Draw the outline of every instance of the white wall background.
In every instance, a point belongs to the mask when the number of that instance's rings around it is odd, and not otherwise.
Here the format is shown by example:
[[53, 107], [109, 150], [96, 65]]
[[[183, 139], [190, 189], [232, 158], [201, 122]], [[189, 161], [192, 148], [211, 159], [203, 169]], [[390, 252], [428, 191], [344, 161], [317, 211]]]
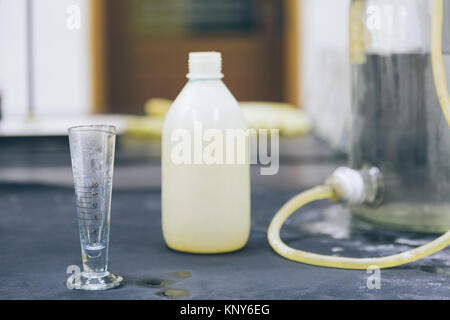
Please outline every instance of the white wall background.
[[[36, 101], [35, 108], [37, 116], [62, 115], [75, 115], [88, 113], [91, 108], [90, 75], [89, 34], [87, 17], [89, 0], [34, 0], [34, 29], [35, 97]], [[4, 118], [13, 117], [22, 117], [26, 115], [27, 105], [26, 37], [25, 18], [26, 0], [0, 0], [0, 90], [3, 94], [3, 114]], [[68, 13], [66, 9], [71, 5], [77, 5], [81, 10], [81, 30], [70, 30], [67, 26]]]
[[346, 142], [345, 124], [351, 102], [351, 72], [348, 55], [348, 17], [350, 0], [302, 0], [301, 21], [302, 50], [301, 73], [302, 94], [301, 103], [313, 121], [316, 133], [326, 139], [335, 147], [342, 147]]

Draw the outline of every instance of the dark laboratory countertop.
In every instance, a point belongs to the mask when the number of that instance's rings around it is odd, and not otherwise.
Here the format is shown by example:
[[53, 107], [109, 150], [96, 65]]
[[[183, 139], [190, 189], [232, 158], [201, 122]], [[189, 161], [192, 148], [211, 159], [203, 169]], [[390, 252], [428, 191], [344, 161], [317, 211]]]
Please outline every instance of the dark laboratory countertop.
[[[368, 289], [367, 282], [371, 275], [364, 270], [340, 270], [310, 266], [285, 260], [272, 251], [266, 240], [267, 227], [276, 210], [287, 200], [298, 192], [320, 182], [337, 166], [345, 163], [342, 157], [333, 153], [320, 142], [310, 137], [283, 142], [280, 173], [273, 177], [259, 177], [257, 167], [252, 169], [252, 226], [250, 239], [246, 247], [238, 252], [216, 255], [193, 255], [172, 251], [164, 245], [160, 224], [160, 196], [157, 145], [148, 154], [133, 158], [125, 147], [118, 147], [118, 156], [128, 157], [117, 162], [113, 193], [110, 250], [110, 270], [123, 276], [125, 280], [120, 288], [102, 292], [85, 292], [68, 290], [65, 285], [67, 266], [81, 264], [80, 249], [73, 190], [71, 184], [64, 139], [54, 143], [53, 147], [60, 144], [52, 159], [46, 162], [46, 156], [37, 150], [36, 162], [22, 155], [29, 153], [29, 148], [21, 148], [14, 144], [14, 150], [0, 160], [0, 299], [168, 299], [159, 295], [162, 289], [149, 286], [156, 278], [170, 281], [169, 288], [183, 289], [189, 295], [184, 299], [450, 299], [450, 253], [448, 249], [422, 260], [400, 267], [381, 271], [381, 289]], [[290, 219], [283, 229], [282, 237], [293, 247], [319, 253], [363, 257], [387, 255], [406, 250], [432, 239], [432, 235], [398, 232], [380, 229], [352, 217], [345, 208], [324, 201], [309, 205]]]

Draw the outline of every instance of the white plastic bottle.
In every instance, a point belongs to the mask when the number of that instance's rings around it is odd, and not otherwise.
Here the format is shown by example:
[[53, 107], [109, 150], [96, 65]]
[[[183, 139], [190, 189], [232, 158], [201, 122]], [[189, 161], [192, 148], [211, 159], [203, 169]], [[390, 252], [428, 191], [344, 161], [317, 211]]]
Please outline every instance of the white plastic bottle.
[[[248, 155], [248, 138], [243, 147], [246, 153], [246, 161], [227, 161], [227, 152], [232, 151], [231, 144], [227, 144], [227, 133], [230, 129], [246, 131], [247, 126], [238, 103], [222, 81], [221, 64], [221, 54], [217, 52], [199, 52], [189, 54], [189, 67], [188, 82], [170, 108], [163, 127], [162, 148], [162, 225], [164, 237], [167, 245], [174, 250], [195, 253], [217, 253], [235, 251], [246, 245], [250, 230], [250, 169]], [[223, 135], [223, 162], [217, 161], [220, 157], [220, 152], [207, 153], [208, 145], [218, 142]], [[243, 145], [236, 138], [234, 152]], [[180, 139], [181, 135], [187, 134], [192, 138]]]

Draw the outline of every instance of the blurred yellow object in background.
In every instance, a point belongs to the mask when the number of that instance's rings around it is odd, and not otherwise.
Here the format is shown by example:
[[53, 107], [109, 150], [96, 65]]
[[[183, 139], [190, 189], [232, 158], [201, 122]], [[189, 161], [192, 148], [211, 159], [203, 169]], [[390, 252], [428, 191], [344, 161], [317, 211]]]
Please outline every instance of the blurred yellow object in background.
[[125, 118], [126, 122], [126, 126], [124, 132], [126, 134], [140, 137], [144, 137], [157, 138], [161, 137], [162, 130], [164, 119], [147, 116], [126, 116]]
[[152, 117], [156, 117], [164, 119], [169, 109], [173, 102], [174, 101], [172, 101], [168, 99], [159, 98], [155, 98], [147, 101], [144, 108], [147, 115]]
[[[241, 102], [240, 104], [249, 128], [258, 130], [263, 129], [279, 129], [281, 136], [289, 137], [300, 136], [309, 132], [310, 128], [310, 122], [304, 112], [289, 104], [276, 102]], [[146, 116], [126, 116], [126, 133], [138, 136], [160, 138], [164, 119], [173, 101], [167, 99], [155, 98], [148, 101], [144, 106]]]
[[289, 137], [300, 136], [309, 132], [310, 128], [310, 121], [304, 112], [296, 108], [292, 105], [284, 103], [266, 102], [243, 102], [239, 104], [242, 106], [244, 116], [247, 122], [249, 128], [256, 129], [279, 129], [281, 136]]

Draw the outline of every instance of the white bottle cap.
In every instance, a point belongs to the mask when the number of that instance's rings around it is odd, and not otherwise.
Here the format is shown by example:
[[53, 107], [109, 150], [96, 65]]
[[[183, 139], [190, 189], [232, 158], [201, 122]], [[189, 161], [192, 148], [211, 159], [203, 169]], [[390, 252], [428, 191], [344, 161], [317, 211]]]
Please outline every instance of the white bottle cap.
[[193, 79], [212, 79], [223, 78], [222, 69], [222, 58], [220, 52], [193, 52], [189, 54], [189, 72], [186, 78]]

